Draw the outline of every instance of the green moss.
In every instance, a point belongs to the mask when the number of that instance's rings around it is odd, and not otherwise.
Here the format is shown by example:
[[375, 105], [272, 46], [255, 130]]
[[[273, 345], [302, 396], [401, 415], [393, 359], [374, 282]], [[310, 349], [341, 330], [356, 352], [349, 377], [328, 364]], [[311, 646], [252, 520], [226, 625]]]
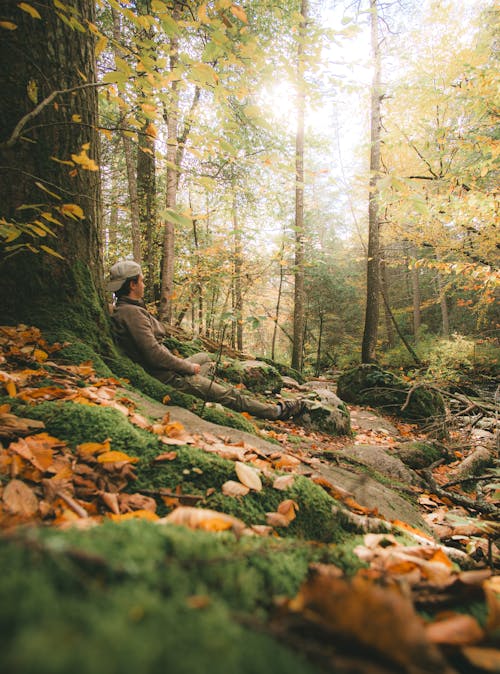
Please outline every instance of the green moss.
[[413, 469], [420, 469], [429, 466], [443, 456], [443, 452], [431, 444], [416, 441], [414, 442], [408, 442], [404, 443], [398, 447], [395, 453], [405, 465]]
[[263, 393], [269, 391], [276, 393], [280, 391], [283, 386], [283, 381], [281, 376], [277, 370], [271, 365], [259, 361], [256, 365], [249, 365], [237, 360], [227, 360], [220, 364], [217, 371], [219, 376], [228, 381], [234, 384], [242, 384], [249, 390], [255, 393]]
[[444, 414], [444, 403], [441, 395], [437, 392], [422, 386], [411, 390], [410, 386], [401, 379], [375, 365], [364, 364], [343, 373], [339, 378], [337, 391], [340, 398], [345, 401], [377, 408], [387, 413], [407, 419], [420, 422], [430, 419], [441, 418]]
[[[293, 597], [306, 574], [308, 562], [319, 558], [332, 560], [334, 553], [283, 542], [245, 538], [238, 542], [231, 535], [210, 535], [174, 527], [161, 527], [143, 522], [104, 525], [86, 532], [37, 532], [30, 541], [4, 543], [0, 548], [0, 563], [4, 571], [0, 580], [0, 662], [2, 670], [16, 673], [87, 674], [102, 672], [114, 674], [175, 672], [179, 674], [205, 674], [209, 671], [252, 673], [314, 674], [315, 668], [265, 634], [263, 629], [257, 633], [245, 627], [245, 623], [262, 624], [272, 604], [272, 597], [285, 594]], [[201, 608], [191, 601], [191, 597], [201, 597]]]
[[273, 366], [282, 376], [286, 376], [296, 380], [300, 384], [304, 384], [306, 381], [305, 377], [297, 370], [289, 366], [267, 358], [262, 357], [258, 359]]
[[206, 349], [200, 340], [182, 341], [172, 337], [168, 337], [163, 341], [167, 348], [175, 354], [180, 356], [186, 358], [200, 352], [206, 352]]

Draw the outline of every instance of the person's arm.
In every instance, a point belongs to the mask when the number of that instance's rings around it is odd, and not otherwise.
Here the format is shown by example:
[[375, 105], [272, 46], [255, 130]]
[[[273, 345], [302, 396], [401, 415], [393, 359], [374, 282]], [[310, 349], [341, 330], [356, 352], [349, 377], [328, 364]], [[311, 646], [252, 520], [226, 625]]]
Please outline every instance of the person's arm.
[[177, 357], [166, 347], [158, 342], [153, 330], [151, 321], [147, 312], [145, 309], [135, 308], [125, 313], [122, 317], [123, 322], [129, 333], [133, 339], [145, 363], [154, 368], [162, 368], [182, 374], [186, 374], [191, 375], [199, 372], [199, 366], [187, 360]]

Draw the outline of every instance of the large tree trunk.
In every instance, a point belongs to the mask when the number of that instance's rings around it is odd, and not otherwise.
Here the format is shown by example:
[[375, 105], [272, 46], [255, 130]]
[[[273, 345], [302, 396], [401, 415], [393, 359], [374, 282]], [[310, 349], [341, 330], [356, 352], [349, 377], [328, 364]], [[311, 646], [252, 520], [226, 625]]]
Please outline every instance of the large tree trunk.
[[234, 187], [233, 192], [233, 203], [232, 207], [233, 225], [234, 253], [234, 277], [233, 282], [234, 286], [234, 309], [236, 329], [236, 338], [235, 342], [237, 350], [243, 351], [243, 304], [242, 281], [242, 265], [243, 257], [241, 231], [239, 227], [237, 211], [237, 206], [236, 191]]
[[154, 139], [146, 133], [149, 122], [145, 122], [137, 158], [137, 191], [140, 227], [142, 233], [146, 296], [146, 301], [154, 301], [154, 291], [156, 275], [156, 264], [158, 260], [156, 234], [156, 177], [155, 144]]
[[[101, 244], [99, 227], [100, 217], [99, 171], [83, 169], [79, 164], [69, 166], [56, 160], [71, 161], [73, 155], [87, 155], [99, 163], [99, 149], [97, 133], [97, 96], [93, 39], [86, 29], [87, 22], [94, 22], [94, 3], [90, 0], [72, 0], [66, 4], [69, 12], [74, 9], [83, 30], [72, 29], [58, 17], [51, 5], [36, 5], [42, 19], [36, 19], [18, 7], [17, 0], [3, 0], [1, 18], [16, 25], [15, 31], [3, 30], [0, 45], [1, 74], [0, 121], [0, 215], [10, 222], [32, 222], [37, 219], [53, 228], [57, 236], [39, 239], [19, 238], [14, 243], [31, 243], [39, 250], [44, 243], [54, 249], [62, 258], [43, 252], [33, 253], [25, 249], [11, 258], [5, 248], [1, 251], [0, 276], [2, 287], [2, 320], [12, 323], [21, 321], [55, 330], [68, 329], [97, 344], [108, 344], [109, 330], [103, 309]], [[28, 113], [32, 115], [17, 136], [14, 128]], [[62, 225], [47, 221], [47, 217], [58, 220]], [[46, 105], [42, 105], [50, 95], [55, 95]], [[17, 210], [29, 204], [35, 205], [27, 209]], [[72, 13], [64, 18], [74, 21]], [[65, 14], [65, 9], [58, 9], [58, 14]]]
[[380, 293], [380, 226], [378, 210], [378, 197], [377, 184], [380, 170], [381, 92], [381, 62], [378, 32], [378, 17], [376, 0], [370, 0], [371, 18], [371, 45], [373, 66], [374, 67], [371, 95], [370, 179], [369, 200], [369, 230], [367, 272], [367, 293], [364, 329], [361, 358], [363, 363], [368, 363], [376, 361], [376, 347], [378, 332]]
[[297, 58], [297, 123], [295, 156], [296, 160], [296, 173], [295, 177], [296, 187], [295, 210], [295, 252], [293, 338], [291, 366], [301, 372], [303, 363], [304, 328], [305, 320], [304, 273], [305, 247], [304, 218], [304, 142], [305, 108], [304, 55], [304, 40], [306, 29], [308, 6], [308, 0], [301, 0], [301, 12], [303, 19], [300, 25]]

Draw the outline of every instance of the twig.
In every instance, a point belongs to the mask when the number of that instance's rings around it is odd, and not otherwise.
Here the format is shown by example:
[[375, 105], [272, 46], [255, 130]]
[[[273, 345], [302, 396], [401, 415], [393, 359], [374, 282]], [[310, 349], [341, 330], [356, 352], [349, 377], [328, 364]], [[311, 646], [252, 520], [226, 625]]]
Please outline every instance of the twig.
[[490, 474], [486, 475], [478, 476], [471, 476], [451, 481], [448, 482], [442, 485], [442, 488], [445, 489], [449, 487], [458, 485], [464, 483], [473, 481], [476, 482], [489, 480], [493, 479], [497, 479], [497, 476]]
[[88, 518], [89, 516], [86, 510], [77, 503], [74, 499], [67, 495], [62, 491], [56, 491], [55, 494], [65, 502], [79, 517], [84, 518]]
[[68, 89], [60, 90], [55, 90], [39, 103], [35, 108], [20, 119], [9, 138], [0, 144], [0, 150], [3, 149], [12, 147], [18, 140], [23, 130], [27, 123], [39, 115], [43, 109], [49, 105], [57, 96], [92, 87], [107, 86], [109, 85], [106, 83], [86, 83]]
[[139, 493], [151, 496], [163, 496], [178, 499], [181, 504], [195, 504], [204, 498], [204, 495], [184, 494], [180, 494], [161, 488], [156, 490], [146, 489], [135, 489]]
[[439, 497], [448, 499], [457, 505], [463, 506], [467, 509], [487, 514], [491, 514], [496, 516], [500, 516], [500, 509], [489, 503], [479, 503], [467, 497], [451, 492], [447, 491], [443, 488], [439, 486], [432, 475], [430, 468], [418, 471], [424, 478], [430, 488], [432, 489], [433, 493]]

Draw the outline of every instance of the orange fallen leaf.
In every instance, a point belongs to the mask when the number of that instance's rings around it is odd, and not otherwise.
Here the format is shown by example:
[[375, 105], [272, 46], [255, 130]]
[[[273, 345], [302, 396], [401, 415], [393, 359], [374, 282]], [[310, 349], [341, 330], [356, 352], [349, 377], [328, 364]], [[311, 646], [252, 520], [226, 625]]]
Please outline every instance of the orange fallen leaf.
[[110, 451], [110, 440], [108, 439], [101, 443], [93, 442], [88, 442], [77, 445], [76, 450], [82, 455], [91, 455]]
[[177, 457], [177, 452], [175, 451], [171, 451], [169, 452], [165, 452], [160, 454], [155, 457], [154, 461], [156, 462], [171, 461], [176, 459]]
[[500, 670], [500, 649], [494, 648], [483, 648], [475, 646], [469, 646], [461, 649], [461, 653], [472, 666], [483, 672], [489, 672], [492, 674], [497, 674]]
[[237, 533], [241, 532], [245, 528], [245, 524], [240, 520], [229, 515], [208, 509], [200, 509], [188, 506], [180, 506], [160, 521], [162, 523], [167, 523], [185, 526], [194, 529], [201, 529], [207, 531], [222, 531], [232, 529]]
[[276, 512], [267, 512], [266, 515], [266, 520], [267, 524], [273, 527], [288, 527], [291, 521], [284, 515], [280, 513]]
[[296, 512], [299, 508], [298, 504], [294, 500], [288, 499], [281, 502], [278, 507], [277, 510], [278, 513], [285, 516], [289, 522], [293, 521], [296, 517]]
[[134, 511], [118, 515], [116, 514], [110, 513], [109, 516], [113, 521], [117, 522], [126, 521], [132, 519], [143, 519], [151, 521], [158, 521], [159, 519], [158, 515], [149, 510], [136, 510]]
[[426, 626], [426, 631], [428, 639], [433, 643], [439, 644], [458, 645], [464, 646], [476, 644], [483, 639], [484, 633], [478, 622], [473, 616], [462, 614], [455, 614], [442, 620], [438, 620]]
[[99, 455], [97, 459], [99, 463], [112, 463], [116, 462], [137, 463], [140, 459], [137, 457], [131, 457], [124, 453], [116, 450], [111, 450], [103, 453]]

